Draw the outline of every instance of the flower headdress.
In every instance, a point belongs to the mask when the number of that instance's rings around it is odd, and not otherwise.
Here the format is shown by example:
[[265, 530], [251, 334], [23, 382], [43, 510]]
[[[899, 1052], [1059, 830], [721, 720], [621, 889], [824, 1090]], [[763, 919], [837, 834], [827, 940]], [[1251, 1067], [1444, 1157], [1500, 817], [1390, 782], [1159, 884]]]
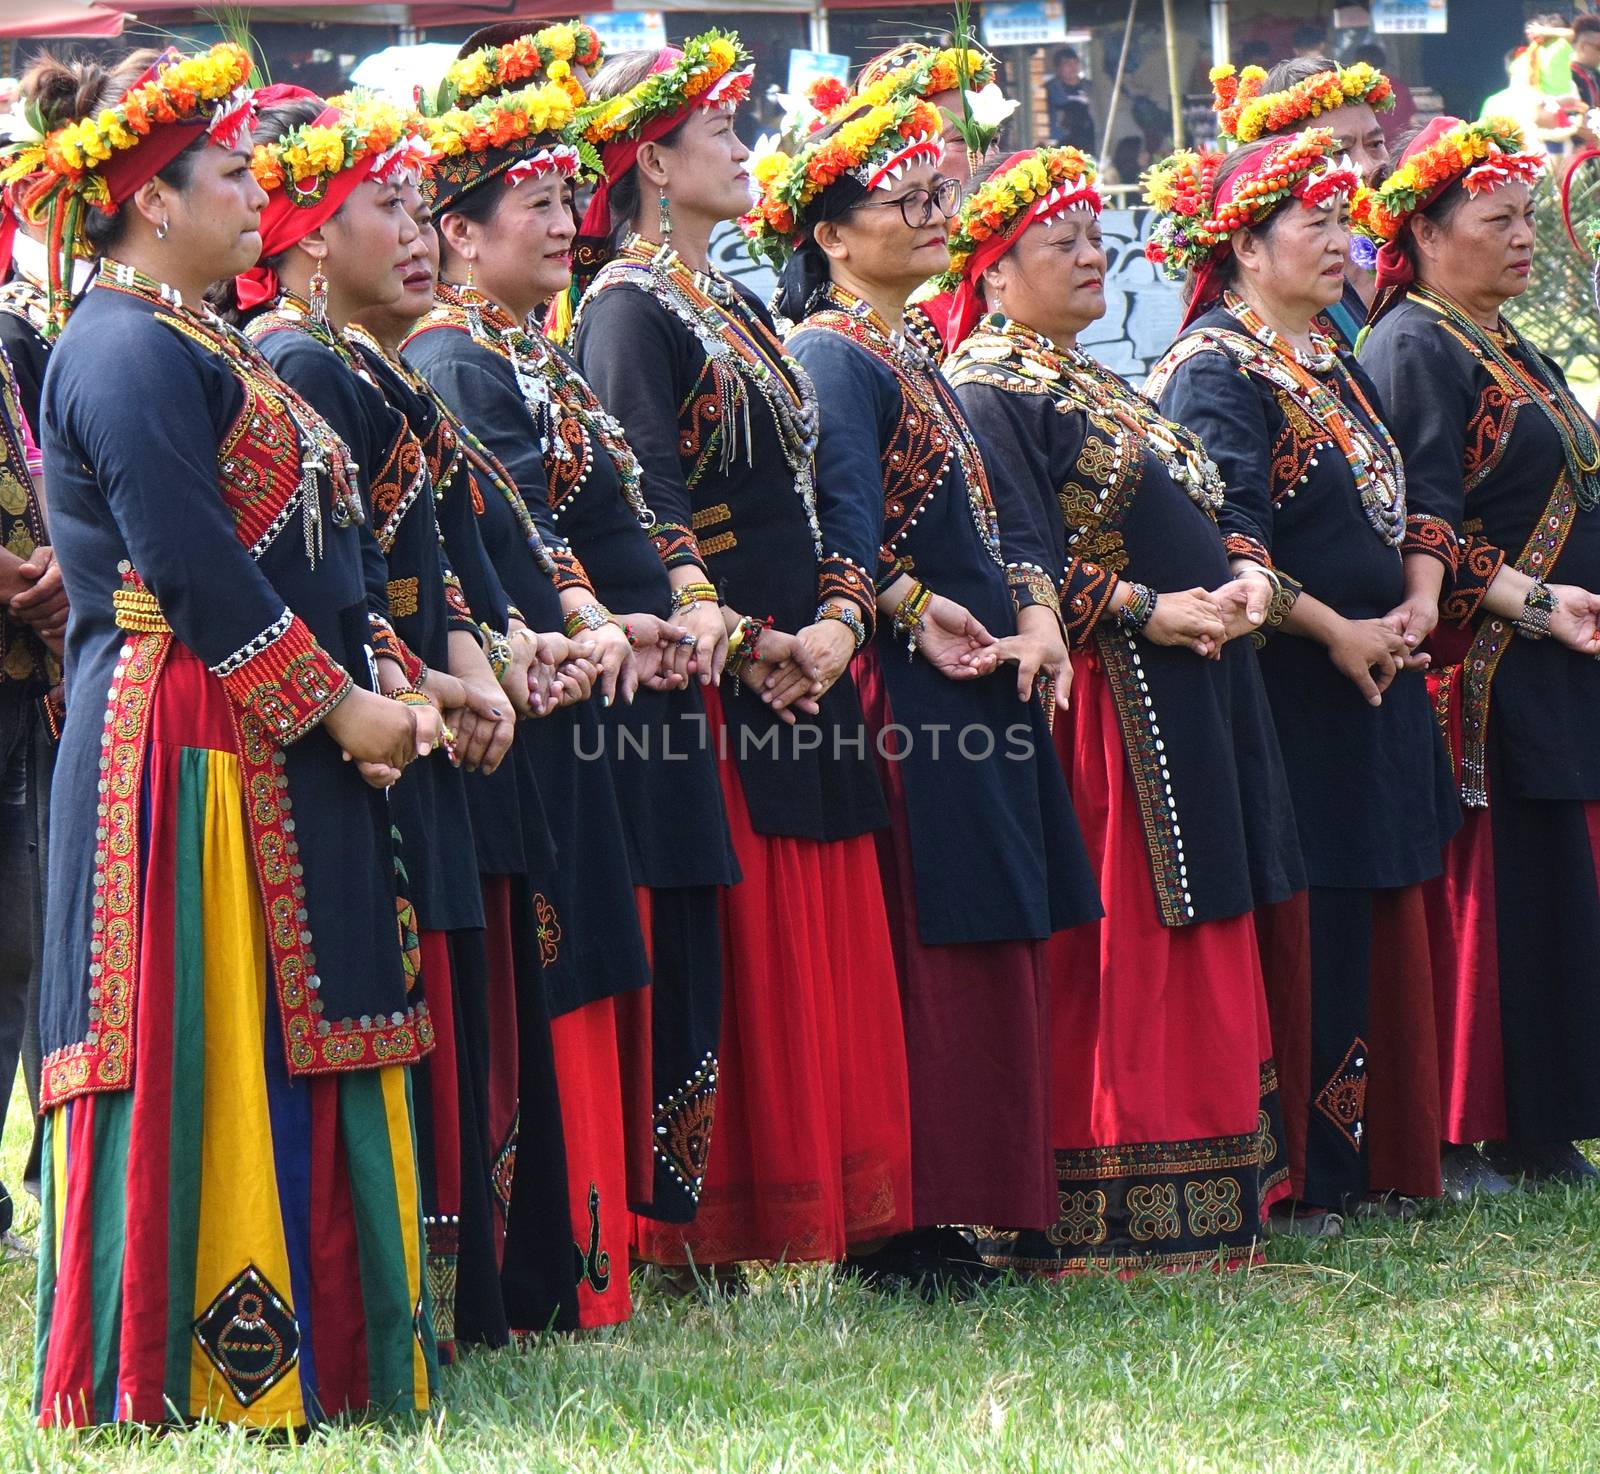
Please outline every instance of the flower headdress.
[[1216, 264], [1232, 249], [1232, 239], [1239, 231], [1259, 226], [1291, 198], [1312, 209], [1337, 196], [1352, 194], [1360, 181], [1347, 159], [1333, 157], [1334, 137], [1327, 128], [1314, 128], [1262, 145], [1257, 154], [1232, 172], [1218, 189], [1215, 179], [1227, 156], [1214, 152], [1179, 151], [1147, 171], [1143, 178], [1146, 202], [1161, 216], [1146, 245], [1145, 257], [1175, 280], [1191, 270], [1199, 274], [1184, 326], [1211, 304], [1221, 292], [1215, 281]]
[[573, 64], [592, 72], [603, 58], [603, 44], [596, 30], [580, 21], [565, 22], [515, 37], [499, 45], [484, 45], [451, 63], [439, 85], [431, 110], [440, 112], [452, 106], [465, 107], [480, 98], [530, 83], [541, 72], [546, 80], [564, 84], [576, 106], [586, 100], [582, 85], [570, 70]]
[[1394, 242], [1407, 220], [1458, 180], [1473, 197], [1513, 181], [1532, 183], [1545, 170], [1546, 155], [1525, 150], [1523, 130], [1511, 118], [1500, 116], [1466, 123], [1454, 118], [1435, 119], [1406, 149], [1397, 165], [1380, 187], [1360, 191], [1352, 207], [1353, 218], [1363, 232], [1381, 243]]
[[1210, 73], [1213, 90], [1213, 108], [1218, 118], [1218, 138], [1223, 144], [1245, 144], [1292, 130], [1324, 113], [1360, 101], [1381, 112], [1395, 106], [1394, 88], [1388, 77], [1367, 63], [1359, 62], [1347, 67], [1336, 67], [1318, 73], [1286, 89], [1268, 93], [1261, 91], [1268, 74], [1258, 66], [1247, 66], [1238, 74], [1230, 64], [1213, 68]]
[[1097, 172], [1094, 160], [1076, 148], [1062, 145], [1019, 152], [1009, 156], [981, 187], [967, 196], [950, 227], [949, 243], [951, 267], [938, 284], [953, 295], [940, 334], [952, 348], [970, 334], [982, 313], [979, 284], [984, 270], [1002, 257], [1028, 227], [1041, 222], [1048, 224], [1071, 210], [1098, 216], [1103, 203], [1095, 187]]
[[669, 48], [658, 55], [657, 69], [628, 91], [585, 108], [582, 124], [585, 138], [598, 148], [624, 138], [640, 139], [650, 124], [669, 116], [680, 122], [676, 115], [693, 105], [736, 107], [748, 97], [754, 68], [737, 35], [715, 30], [688, 40], [680, 53]]
[[909, 92], [849, 119], [791, 156], [776, 151], [759, 160], [753, 177], [760, 193], [751, 211], [739, 219], [739, 226], [751, 243], [751, 249], [780, 267], [792, 251], [807, 208], [830, 186], [848, 174], [869, 190], [892, 188], [908, 167], [923, 159], [937, 162], [943, 153], [942, 119], [936, 106]]
[[641, 143], [664, 138], [697, 108], [712, 107], [732, 111], [748, 98], [755, 68], [736, 33], [712, 30], [687, 40], [681, 50], [668, 47], [659, 52], [649, 74], [639, 84], [616, 96], [594, 101], [581, 110], [576, 125], [585, 144], [599, 150], [600, 181], [593, 193], [573, 249], [575, 276], [584, 280], [608, 257], [612, 227], [610, 191], [613, 183], [633, 169]]
[[[330, 99], [311, 122], [292, 128], [280, 138], [256, 146], [250, 168], [269, 196], [261, 218], [262, 262], [234, 279], [239, 306], [246, 311], [274, 300], [280, 288], [275, 270], [264, 264], [327, 223], [360, 184], [370, 179], [387, 180], [402, 172], [424, 169], [430, 157], [418, 115], [371, 93], [358, 90]], [[263, 106], [299, 98], [314, 99], [316, 95], [289, 84], [261, 88], [256, 97]]]
[[433, 208], [441, 213], [474, 189], [500, 176], [510, 186], [554, 172], [569, 177], [578, 171], [581, 150], [571, 137], [576, 110], [569, 91], [561, 82], [550, 81], [481, 99], [469, 107], [455, 107], [423, 120], [423, 131], [435, 160], [423, 188]]
[[254, 123], [253, 101], [248, 85], [253, 65], [246, 49], [226, 41], [201, 54], [186, 57], [173, 48], [162, 53], [112, 107], [45, 133], [37, 116], [30, 119], [38, 135], [9, 152], [0, 174], [0, 185], [19, 184], [22, 207], [31, 219], [45, 221], [49, 256], [49, 315], [46, 330], [53, 336], [64, 325], [69, 305], [64, 283], [70, 280], [70, 259], [88, 255], [83, 238], [85, 211], [90, 207], [109, 214], [151, 180], [202, 134], [224, 149], [236, 146]]
[[980, 88], [994, 82], [997, 74], [996, 62], [989, 54], [975, 47], [966, 50], [964, 59], [955, 48], [936, 49], [919, 43], [908, 43], [865, 64], [852, 91], [835, 79], [824, 79], [813, 87], [812, 103], [829, 122], [857, 111], [880, 107], [902, 93], [924, 98], [962, 89], [962, 71], [965, 67], [967, 88]]

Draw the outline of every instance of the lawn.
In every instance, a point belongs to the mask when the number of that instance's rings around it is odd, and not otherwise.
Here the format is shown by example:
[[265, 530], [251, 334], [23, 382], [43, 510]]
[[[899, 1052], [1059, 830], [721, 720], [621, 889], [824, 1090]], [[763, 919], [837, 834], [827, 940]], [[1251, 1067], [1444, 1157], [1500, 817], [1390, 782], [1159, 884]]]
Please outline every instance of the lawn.
[[[0, 1264], [0, 1470], [350, 1471], [639, 1470], [1131, 1471], [1174, 1470], [1592, 1470], [1600, 1467], [1600, 1194], [1555, 1190], [1469, 1207], [1443, 1207], [1410, 1224], [1360, 1222], [1336, 1244], [1273, 1243], [1268, 1265], [1249, 1273], [1006, 1286], [965, 1305], [885, 1298], [812, 1268], [758, 1274], [749, 1295], [720, 1303], [676, 1303], [645, 1293], [633, 1324], [610, 1335], [470, 1358], [445, 1374], [443, 1410], [427, 1425], [340, 1425], [293, 1446], [213, 1428], [168, 1436], [40, 1434], [31, 1420], [32, 1268], [16, 1259]], [[21, 1134], [14, 1114], [2, 1154], [5, 1181], [16, 1181]]]

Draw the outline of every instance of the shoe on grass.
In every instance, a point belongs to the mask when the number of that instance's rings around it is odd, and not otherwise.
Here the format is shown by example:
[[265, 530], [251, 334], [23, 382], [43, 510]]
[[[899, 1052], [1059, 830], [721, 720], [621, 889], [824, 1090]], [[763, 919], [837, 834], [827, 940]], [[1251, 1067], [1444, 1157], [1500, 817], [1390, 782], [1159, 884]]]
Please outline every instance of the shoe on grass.
[[1476, 1196], [1499, 1196], [1513, 1191], [1513, 1184], [1474, 1144], [1446, 1146], [1441, 1154], [1441, 1185], [1443, 1194], [1455, 1202], [1466, 1203]]
[[1276, 1237], [1300, 1237], [1316, 1239], [1336, 1238], [1342, 1235], [1345, 1219], [1341, 1213], [1312, 1205], [1300, 1204], [1287, 1209], [1273, 1208], [1269, 1213], [1266, 1226], [1268, 1235]]
[[1555, 1142], [1530, 1145], [1497, 1142], [1485, 1144], [1485, 1155], [1498, 1171], [1508, 1179], [1522, 1179], [1524, 1185], [1535, 1186], [1544, 1184], [1586, 1186], [1600, 1180], [1600, 1173], [1572, 1142]]

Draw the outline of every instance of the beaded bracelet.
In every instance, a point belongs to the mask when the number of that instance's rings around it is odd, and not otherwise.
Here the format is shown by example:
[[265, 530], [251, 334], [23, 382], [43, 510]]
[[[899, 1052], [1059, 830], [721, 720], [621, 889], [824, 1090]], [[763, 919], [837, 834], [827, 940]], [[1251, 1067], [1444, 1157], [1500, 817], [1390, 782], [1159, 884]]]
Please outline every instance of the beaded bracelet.
[[1140, 634], [1149, 623], [1155, 611], [1158, 598], [1157, 592], [1145, 584], [1129, 583], [1130, 596], [1116, 616], [1121, 628], [1130, 635]]
[[433, 704], [426, 695], [411, 685], [403, 685], [387, 693], [390, 699], [408, 706], [430, 706]]
[[895, 636], [905, 636], [908, 659], [914, 656], [923, 627], [923, 618], [932, 596], [931, 591], [919, 581], [914, 583], [912, 588], [900, 602], [894, 611], [892, 623]]
[[866, 641], [868, 632], [865, 624], [858, 612], [847, 604], [832, 602], [818, 607], [814, 617], [816, 621], [833, 620], [843, 623], [853, 635], [855, 650], [859, 651]]
[[609, 621], [609, 611], [601, 605], [588, 601], [565, 615], [564, 632], [569, 640], [584, 630], [594, 631], [604, 627]]
[[704, 581], [689, 582], [673, 590], [670, 610], [675, 613], [685, 610], [698, 602], [707, 602], [720, 605], [721, 600], [714, 585]]
[[1552, 617], [1559, 605], [1559, 599], [1542, 580], [1534, 580], [1526, 593], [1522, 612], [1514, 622], [1514, 627], [1520, 635], [1531, 640], [1542, 640], [1550, 635]]
[[485, 654], [489, 661], [492, 673], [497, 681], [501, 680], [509, 669], [512, 662], [512, 653], [508, 636], [504, 633], [496, 631], [485, 623], [479, 625], [485, 642]]

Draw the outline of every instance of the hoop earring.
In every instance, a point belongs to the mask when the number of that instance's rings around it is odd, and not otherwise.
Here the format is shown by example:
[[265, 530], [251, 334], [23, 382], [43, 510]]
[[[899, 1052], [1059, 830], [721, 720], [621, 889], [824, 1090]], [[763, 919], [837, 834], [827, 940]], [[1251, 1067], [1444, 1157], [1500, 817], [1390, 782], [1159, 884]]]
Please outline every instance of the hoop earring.
[[325, 328], [329, 326], [327, 314], [328, 280], [323, 269], [323, 261], [319, 258], [309, 284], [309, 308], [312, 319], [320, 326]]
[[158, 241], [166, 241], [169, 231], [169, 218], [164, 215], [162, 220], [155, 230], [155, 236]]
[[669, 198], [663, 185], [658, 197], [658, 231], [663, 245], [669, 244], [672, 233], [672, 223]]

